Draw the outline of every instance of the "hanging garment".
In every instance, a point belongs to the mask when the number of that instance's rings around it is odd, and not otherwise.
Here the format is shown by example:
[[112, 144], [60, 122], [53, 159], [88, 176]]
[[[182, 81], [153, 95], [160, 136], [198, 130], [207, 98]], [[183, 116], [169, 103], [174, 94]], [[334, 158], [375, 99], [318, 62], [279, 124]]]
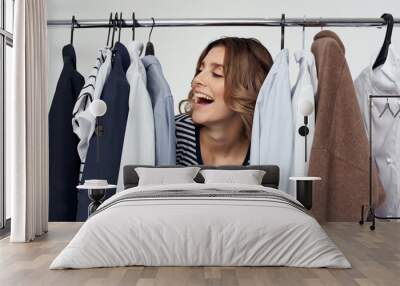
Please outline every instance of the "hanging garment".
[[280, 178], [279, 189], [288, 193], [291, 193], [289, 189], [289, 176], [292, 170], [293, 150], [293, 140], [294, 134], [290, 85], [289, 76], [289, 53], [287, 49], [283, 49], [277, 56], [273, 65], [261, 87], [257, 98], [253, 120], [250, 156], [250, 161], [251, 165], [255, 165], [274, 164], [280, 166]]
[[59, 79], [49, 112], [49, 221], [75, 221], [77, 201], [77, 195], [75, 189], [79, 182], [79, 170], [80, 162], [77, 150], [78, 139], [73, 132], [71, 125], [72, 110], [77, 99], [80, 91], [84, 84], [84, 77], [76, 71], [76, 57], [74, 49], [72, 45], [65, 45], [62, 51], [64, 66]]
[[143, 50], [143, 43], [133, 41], [127, 46], [130, 57], [130, 65], [126, 73], [126, 77], [130, 85], [129, 100], [129, 111], [126, 125], [125, 134], [118, 178], [118, 186], [117, 191], [123, 191], [123, 167], [128, 164], [147, 165], [154, 165], [155, 161], [155, 142], [154, 125], [153, 110], [150, 97], [146, 87], [146, 71], [139, 57]]
[[90, 138], [92, 137], [95, 127], [95, 118], [88, 108], [92, 101], [100, 98], [105, 81], [109, 74], [111, 69], [111, 51], [107, 48], [99, 50], [95, 65], [94, 65], [90, 74], [86, 80], [84, 88], [82, 90], [74, 107], [72, 123], [74, 133], [79, 137], [78, 150], [82, 165], [85, 163], [86, 156], [89, 146]]
[[146, 70], [147, 80], [147, 89], [151, 99], [154, 116], [155, 138], [155, 165], [176, 165], [176, 142], [175, 129], [174, 106], [173, 97], [169, 85], [164, 76], [160, 63], [156, 57], [151, 55], [149, 55], [142, 58], [142, 62]]
[[[368, 203], [369, 183], [368, 142], [363, 127], [360, 109], [358, 105], [352, 79], [345, 57], [345, 49], [339, 37], [333, 32], [325, 30], [317, 34], [312, 45], [312, 52], [315, 57], [318, 76], [318, 84], [315, 134], [311, 152], [309, 167], [309, 175], [321, 177], [322, 181], [314, 183], [312, 212], [319, 221], [356, 221], [360, 219], [361, 205]], [[375, 198], [384, 195], [375, 167], [373, 173], [374, 182]]]
[[[114, 47], [111, 72], [105, 83], [101, 96], [101, 99], [107, 104], [107, 110], [104, 116], [98, 118], [98, 123], [103, 129], [103, 133], [100, 137], [96, 135], [91, 138], [86, 159], [82, 183], [88, 179], [100, 179], [107, 180], [109, 184], [117, 184], [123, 144], [128, 113], [129, 90], [130, 90], [129, 84], [126, 78], [126, 72], [130, 63], [129, 54], [125, 46], [118, 41]], [[77, 221], [83, 221], [87, 219], [89, 200], [86, 190], [78, 190], [78, 200]], [[106, 198], [112, 196], [116, 190], [112, 190], [106, 192]]]
[[305, 155], [305, 137], [300, 135], [299, 130], [304, 124], [304, 115], [300, 112], [299, 107], [303, 104], [305, 100], [309, 102], [315, 107], [315, 102], [314, 98], [317, 91], [318, 83], [314, 55], [310, 52], [302, 50], [295, 53], [295, 58], [299, 65], [299, 74], [295, 85], [292, 90], [292, 108], [294, 123], [294, 158], [293, 162], [294, 166], [293, 174], [296, 176], [307, 176], [311, 148], [314, 136], [315, 126], [315, 112], [313, 111], [308, 117], [308, 122], [307, 127], [309, 131], [307, 135], [307, 161]]
[[[400, 109], [400, 98], [373, 98], [371, 111], [372, 127], [372, 140], [373, 156], [377, 165], [380, 177], [385, 193], [385, 199], [381, 206], [376, 210], [376, 215], [387, 217], [400, 216], [400, 111], [395, 118], [388, 110], [380, 116], [388, 102], [395, 116]], [[396, 51], [394, 46], [390, 45], [387, 59], [383, 65], [373, 70], [372, 67], [376, 57], [374, 57], [369, 66], [363, 70], [354, 82], [367, 136], [369, 136], [369, 95], [400, 95], [400, 56]]]

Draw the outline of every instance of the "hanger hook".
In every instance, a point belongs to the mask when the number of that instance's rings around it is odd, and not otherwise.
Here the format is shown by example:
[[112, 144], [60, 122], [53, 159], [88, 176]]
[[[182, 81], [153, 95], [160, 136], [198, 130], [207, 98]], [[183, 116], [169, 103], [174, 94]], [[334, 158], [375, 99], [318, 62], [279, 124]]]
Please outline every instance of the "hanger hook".
[[71, 46], [73, 43], [73, 37], [74, 31], [76, 20], [74, 14], [72, 17], [71, 24], [71, 29], [70, 42]]
[[109, 25], [107, 38], [107, 42], [106, 46], [108, 47], [109, 44], [110, 34], [111, 29], [113, 21], [112, 20], [112, 12], [111, 12], [109, 17], [109, 21], [108, 25]]
[[384, 42], [374, 63], [371, 69], [375, 69], [379, 66], [383, 65], [386, 61], [388, 54], [389, 48], [391, 44], [391, 40], [394, 23], [393, 15], [386, 13], [380, 17], [384, 20], [387, 27], [385, 35]]
[[117, 24], [118, 20], [118, 14], [116, 11], [115, 16], [115, 17], [113, 21], [113, 30], [111, 42], [111, 47], [115, 46], [114, 45], [114, 38]]
[[135, 17], [135, 12], [132, 12], [132, 41], [136, 40], [135, 39], [135, 28], [136, 24]]
[[118, 42], [120, 42], [121, 31], [123, 23], [122, 12], [120, 12], [120, 17], [119, 21], [120, 19], [119, 24], [119, 29]]
[[392, 15], [393, 14], [386, 13], [382, 15], [381, 18], [384, 19], [387, 27], [387, 29], [385, 37], [385, 42], [387, 41], [390, 45], [391, 41], [392, 32], [394, 24], [394, 19]]
[[284, 49], [284, 45], [285, 31], [285, 14], [282, 14], [281, 19], [281, 50]]
[[151, 37], [153, 29], [155, 25], [155, 21], [153, 17], [151, 18], [153, 22], [149, 35], [148, 40], [148, 42], [150, 42]]

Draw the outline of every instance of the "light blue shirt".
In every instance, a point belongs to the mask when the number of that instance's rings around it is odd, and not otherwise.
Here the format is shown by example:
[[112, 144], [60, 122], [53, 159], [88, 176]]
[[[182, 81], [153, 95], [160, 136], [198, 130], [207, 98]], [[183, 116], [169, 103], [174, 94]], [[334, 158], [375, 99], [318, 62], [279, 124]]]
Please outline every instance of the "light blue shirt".
[[118, 180], [117, 192], [124, 190], [123, 177], [123, 167], [130, 164], [139, 165], [155, 165], [155, 145], [154, 122], [152, 103], [146, 85], [147, 78], [145, 68], [140, 58], [142, 52], [144, 47], [143, 43], [136, 41], [132, 41], [127, 46], [130, 58], [130, 64], [126, 74], [126, 78], [130, 86], [128, 106], [129, 110], [126, 124], [125, 133], [120, 164], [120, 168]]
[[147, 78], [147, 88], [152, 102], [154, 117], [156, 155], [155, 159], [156, 165], [175, 165], [176, 157], [176, 145], [174, 109], [173, 97], [169, 86], [163, 74], [160, 62], [158, 60], [154, 55], [143, 56], [142, 61], [146, 70]]
[[279, 53], [260, 90], [257, 98], [253, 120], [251, 144], [250, 157], [250, 165], [271, 164], [278, 165], [280, 169], [280, 178], [279, 189], [289, 193], [289, 177], [292, 171], [292, 165], [294, 133], [291, 97], [291, 90], [289, 76], [289, 51], [285, 49]]

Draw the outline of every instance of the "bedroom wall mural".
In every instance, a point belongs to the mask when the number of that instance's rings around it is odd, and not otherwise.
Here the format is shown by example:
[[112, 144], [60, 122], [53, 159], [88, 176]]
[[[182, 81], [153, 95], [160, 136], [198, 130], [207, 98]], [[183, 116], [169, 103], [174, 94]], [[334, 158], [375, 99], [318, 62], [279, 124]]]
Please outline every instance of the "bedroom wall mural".
[[[209, 42], [199, 53], [185, 98], [177, 102], [164, 73], [164, 69], [151, 40], [152, 28], [146, 43], [135, 39], [135, 28], [129, 41], [121, 41], [121, 29], [127, 27], [120, 14], [110, 13], [106, 45], [98, 50], [89, 73], [84, 76], [78, 71], [74, 40], [79, 21], [72, 17], [69, 43], [62, 48], [63, 66], [51, 104], [49, 114], [50, 205], [49, 210], [50, 221], [85, 221], [106, 200], [130, 187], [140, 186], [145, 177], [131, 167], [156, 167], [163, 175], [154, 173], [154, 180], [161, 177], [160, 185], [171, 181], [165, 168], [198, 166], [205, 167], [241, 166], [243, 175], [255, 166], [278, 166], [276, 188], [293, 198], [297, 198], [320, 221], [355, 221], [359, 219], [361, 205], [368, 201], [368, 142], [359, 105], [344, 53], [344, 45], [336, 33], [326, 30], [315, 35], [310, 51], [304, 48], [293, 52], [283, 46], [273, 57], [265, 44], [254, 38], [224, 36]], [[230, 182], [241, 183], [239, 173], [225, 177], [218, 173], [204, 179], [204, 173], [199, 170], [188, 180], [193, 183], [222, 182], [215, 178], [221, 176]], [[385, 195], [374, 164], [372, 169], [374, 201], [382, 202]], [[298, 71], [293, 86], [290, 81], [290, 56], [294, 56]], [[271, 175], [251, 172], [249, 180], [260, 183]], [[343, 66], [340, 74], [330, 66]], [[140, 178], [135, 184], [130, 183], [132, 176]], [[310, 191], [299, 196], [299, 188]], [[156, 21], [152, 19], [154, 29]]]

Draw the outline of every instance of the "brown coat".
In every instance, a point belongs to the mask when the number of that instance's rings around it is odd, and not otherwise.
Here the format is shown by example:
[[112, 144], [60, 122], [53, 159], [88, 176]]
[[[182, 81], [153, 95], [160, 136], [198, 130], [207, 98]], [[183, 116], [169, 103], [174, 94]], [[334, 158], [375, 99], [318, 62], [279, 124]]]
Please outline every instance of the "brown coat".
[[[361, 205], [368, 203], [369, 193], [369, 146], [366, 133], [363, 127], [362, 117], [357, 100], [352, 78], [345, 57], [345, 48], [338, 36], [333, 32], [325, 30], [316, 34], [311, 50], [315, 57], [318, 77], [318, 88], [316, 102], [317, 111], [316, 118], [315, 136], [311, 150], [309, 166], [309, 176], [320, 176], [323, 180], [314, 183], [312, 214], [320, 221], [356, 221], [360, 219]], [[373, 202], [382, 201], [385, 195], [374, 165], [373, 172], [373, 191], [374, 189]]]

